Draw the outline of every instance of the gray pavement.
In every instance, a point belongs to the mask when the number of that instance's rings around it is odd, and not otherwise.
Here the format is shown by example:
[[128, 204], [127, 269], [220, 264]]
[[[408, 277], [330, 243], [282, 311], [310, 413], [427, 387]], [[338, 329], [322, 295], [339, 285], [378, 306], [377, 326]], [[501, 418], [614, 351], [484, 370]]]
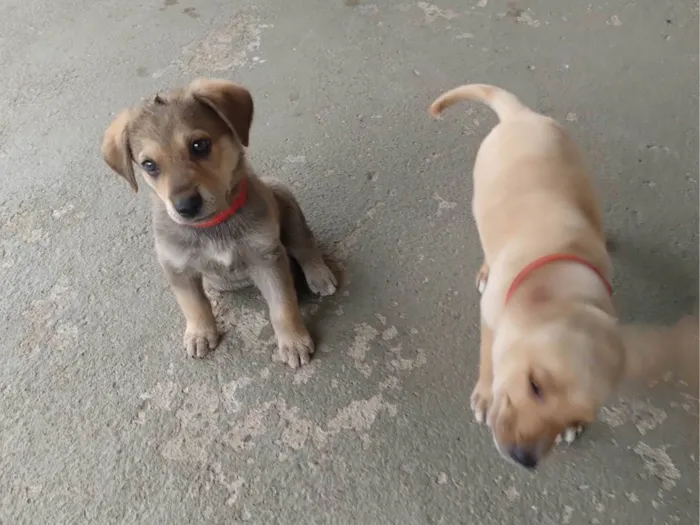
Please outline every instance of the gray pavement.
[[[482, 0], [429, 2], [156, 0], [149, 2], [5, 0], [0, 4], [0, 320], [0, 524], [183, 524], [188, 523], [333, 524], [686, 524], [698, 522], [698, 397], [675, 386], [612, 402], [577, 444], [559, 449], [534, 476], [501, 460], [487, 431], [472, 422], [467, 403], [476, 374], [478, 299], [472, 284], [481, 259], [470, 211], [470, 170], [478, 144], [496, 120], [483, 106], [463, 104], [437, 123], [427, 118], [426, 107], [443, 89], [478, 80], [509, 88], [529, 104], [567, 124], [588, 155], [604, 198], [607, 224], [617, 243], [615, 284], [624, 320], [670, 322], [696, 307], [698, 284], [698, 11], [696, 1], [528, 1]], [[262, 299], [253, 291], [217, 299], [217, 312], [228, 333], [211, 359], [194, 363], [181, 350], [183, 321], [152, 254], [147, 190], [136, 195], [100, 161], [100, 134], [117, 111], [160, 88], [184, 84], [198, 74], [239, 80], [251, 89], [257, 105], [249, 156], [258, 171], [289, 181], [327, 252], [343, 266], [345, 285], [334, 298], [303, 300], [319, 348], [312, 365], [294, 373], [272, 359], [274, 346]]]

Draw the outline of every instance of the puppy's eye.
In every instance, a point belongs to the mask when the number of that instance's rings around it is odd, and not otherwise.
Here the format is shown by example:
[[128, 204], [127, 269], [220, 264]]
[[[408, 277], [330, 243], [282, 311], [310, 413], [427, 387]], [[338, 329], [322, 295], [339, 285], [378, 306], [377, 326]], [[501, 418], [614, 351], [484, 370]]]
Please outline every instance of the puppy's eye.
[[158, 168], [157, 164], [153, 161], [149, 159], [145, 159], [147, 160], [142, 161], [141, 165], [146, 172], [152, 175], [156, 175], [158, 172]]
[[203, 158], [209, 155], [211, 148], [211, 141], [208, 139], [197, 139], [191, 143], [191, 149], [193, 156], [199, 158]]
[[530, 377], [529, 382], [531, 392], [534, 397], [538, 399], [542, 399], [543, 395], [543, 393], [541, 387], [538, 382], [533, 379], [535, 378]]

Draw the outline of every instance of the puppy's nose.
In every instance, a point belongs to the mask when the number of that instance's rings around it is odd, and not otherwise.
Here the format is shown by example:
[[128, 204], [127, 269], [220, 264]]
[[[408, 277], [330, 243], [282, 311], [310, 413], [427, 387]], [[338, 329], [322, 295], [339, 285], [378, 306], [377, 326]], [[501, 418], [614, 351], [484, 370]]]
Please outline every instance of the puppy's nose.
[[515, 444], [510, 450], [510, 455], [512, 459], [524, 467], [528, 469], [534, 469], [537, 464], [537, 455], [530, 450], [521, 447]]
[[192, 218], [196, 216], [201, 209], [203, 202], [201, 195], [197, 192], [193, 193], [193, 194], [177, 198], [174, 202], [174, 208], [180, 215], [186, 218]]

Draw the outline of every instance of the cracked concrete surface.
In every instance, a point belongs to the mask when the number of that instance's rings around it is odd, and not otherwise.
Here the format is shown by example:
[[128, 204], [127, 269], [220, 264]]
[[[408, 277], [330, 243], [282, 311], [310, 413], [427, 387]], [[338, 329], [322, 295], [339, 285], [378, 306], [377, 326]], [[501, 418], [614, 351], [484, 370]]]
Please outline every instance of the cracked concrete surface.
[[[696, 307], [698, 284], [698, 14], [697, 2], [493, 0], [418, 2], [301, 0], [290, 2], [156, 0], [143, 2], [9, 0], [0, 4], [0, 204], [0, 262], [3, 365], [0, 369], [0, 522], [4, 524], [174, 524], [194, 523], [327, 524], [672, 524], [698, 521], [698, 395], [669, 382], [634, 398], [613, 400], [590, 429], [572, 447], [561, 447], [534, 476], [500, 459], [486, 430], [473, 424], [467, 401], [476, 375], [478, 296], [471, 283], [481, 261], [470, 210], [470, 171], [478, 143], [495, 121], [487, 108], [465, 104], [439, 124], [426, 117], [426, 106], [443, 90], [472, 80], [489, 82], [511, 89], [527, 103], [567, 124], [589, 156], [605, 201], [606, 223], [617, 244], [615, 285], [623, 318], [642, 322], [671, 322]], [[156, 90], [188, 82], [196, 74], [239, 80], [251, 89], [257, 106], [249, 156], [257, 170], [289, 181], [327, 252], [341, 264], [346, 282], [335, 298], [304, 298], [304, 311], [319, 346], [311, 365], [295, 372], [274, 361], [274, 340], [261, 297], [253, 290], [215, 298], [218, 319], [228, 334], [209, 360], [189, 361], [181, 350], [182, 318], [153, 257], [146, 192], [135, 195], [99, 159], [100, 136], [115, 112]]]

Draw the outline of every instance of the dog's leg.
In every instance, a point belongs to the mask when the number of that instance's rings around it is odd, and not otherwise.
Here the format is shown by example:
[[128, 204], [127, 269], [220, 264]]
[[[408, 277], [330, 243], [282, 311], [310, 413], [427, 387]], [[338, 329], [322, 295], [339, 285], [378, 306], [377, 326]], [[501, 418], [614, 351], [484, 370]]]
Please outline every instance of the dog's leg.
[[317, 295], [325, 296], [334, 294], [338, 284], [337, 279], [325, 262], [301, 209], [291, 192], [279, 182], [266, 180], [272, 189], [278, 203], [280, 211], [281, 235], [282, 242], [291, 257], [295, 259], [301, 267], [310, 290]]
[[186, 330], [184, 336], [184, 345], [189, 356], [200, 358], [206, 356], [208, 352], [216, 347], [219, 341], [219, 335], [211, 305], [204, 292], [201, 275], [181, 274], [176, 272], [166, 266], [164, 271], [178, 303], [186, 319]]
[[480, 333], [481, 331], [479, 378], [471, 396], [471, 407], [474, 413], [475, 418], [478, 423], [483, 423], [486, 419], [492, 400], [492, 386], [493, 380], [492, 355], [493, 331], [482, 318], [481, 322]]
[[488, 281], [489, 271], [489, 267], [486, 262], [484, 262], [476, 276], [475, 283], [476, 289], [482, 296], [485, 290]]
[[292, 369], [309, 362], [310, 356], [314, 350], [314, 344], [303, 322], [299, 308], [288, 259], [285, 249], [281, 245], [276, 248], [274, 253], [267, 256], [264, 261], [260, 261], [250, 266], [250, 275], [267, 302], [273, 327], [278, 343], [279, 355]]
[[[485, 422], [492, 400], [492, 388], [493, 376], [491, 350], [493, 339], [493, 333], [491, 328], [487, 325], [482, 316], [480, 326], [480, 359], [479, 378], [471, 396], [471, 407], [474, 413], [475, 418], [478, 423]], [[483, 295], [487, 284], [489, 272], [489, 267], [485, 261], [476, 276], [475, 283], [478, 292]]]

